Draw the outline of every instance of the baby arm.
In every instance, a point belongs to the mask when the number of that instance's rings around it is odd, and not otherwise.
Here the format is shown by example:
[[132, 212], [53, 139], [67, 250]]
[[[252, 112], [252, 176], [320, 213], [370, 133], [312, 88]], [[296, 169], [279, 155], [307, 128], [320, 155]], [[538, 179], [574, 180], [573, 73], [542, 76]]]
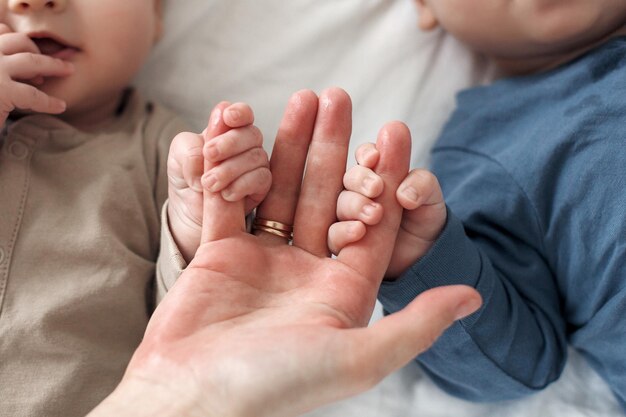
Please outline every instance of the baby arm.
[[[402, 223], [404, 240], [397, 239], [387, 276], [398, 279], [384, 281], [379, 292], [379, 299], [387, 313], [393, 313], [403, 308], [422, 292], [438, 286], [462, 284], [471, 286], [478, 290], [485, 302], [478, 312], [456, 324], [427, 352], [416, 359], [437, 384], [451, 394], [474, 401], [496, 401], [516, 398], [539, 391], [560, 376], [566, 356], [565, 324], [560, 309], [560, 297], [551, 269], [542, 253], [537, 250], [533, 240], [541, 235], [533, 206], [500, 166], [467, 154], [442, 157], [440, 151], [438, 159], [448, 177], [439, 177], [443, 185], [448, 185], [447, 204], [439, 205], [444, 202], [434, 176], [423, 171], [412, 171], [399, 187], [396, 196], [405, 208]], [[369, 152], [373, 161], [363, 162], [363, 154], [356, 157], [363, 166], [346, 174], [346, 189], [338, 204], [338, 216], [340, 220], [329, 234], [329, 244], [334, 250], [363, 237], [366, 232], [365, 224], [376, 224], [383, 215], [381, 207], [373, 205], [370, 216], [364, 208], [370, 203], [368, 195], [375, 195], [378, 181], [365, 167], [375, 165], [376, 153]], [[405, 210], [412, 199], [415, 210]], [[458, 218], [446, 205], [456, 208]], [[409, 259], [415, 260], [403, 271]], [[431, 214], [418, 213], [423, 209]]]
[[[445, 202], [437, 178], [430, 172], [423, 170], [412, 170], [396, 190], [396, 199], [404, 209], [401, 226], [397, 236], [393, 253], [386, 275], [387, 280], [395, 278], [412, 265], [428, 251], [436, 240], [444, 227], [447, 216]], [[344, 190], [339, 196], [337, 208], [337, 216], [340, 222], [333, 225], [329, 231], [329, 247], [333, 253], [337, 253], [346, 245], [360, 240], [365, 234], [365, 225], [376, 225], [383, 215], [381, 206], [371, 200], [383, 193], [382, 179], [373, 171], [378, 161], [379, 153], [373, 144], [365, 144], [358, 148], [356, 155], [358, 165], [349, 170], [344, 177]]]
[[44, 77], [63, 77], [71, 75], [73, 71], [73, 64], [41, 54], [37, 46], [26, 34], [13, 32], [6, 24], [0, 24], [0, 128], [2, 128], [10, 112], [16, 109], [32, 111], [42, 113], [58, 114], [64, 112], [67, 105], [62, 100], [48, 95], [35, 86], [43, 82]]
[[[235, 103], [226, 108], [223, 113], [223, 122], [231, 129], [211, 140], [205, 140], [205, 134], [181, 133], [172, 141], [168, 161], [168, 177], [169, 181], [168, 194], [168, 218], [171, 234], [182, 255], [187, 262], [192, 259], [199, 245], [202, 225], [203, 203], [203, 187], [212, 192], [220, 192], [224, 199], [233, 202], [245, 199], [246, 214], [250, 212], [263, 200], [271, 185], [271, 176], [267, 154], [262, 148], [263, 138], [258, 128], [253, 125], [254, 117], [252, 110], [247, 104]], [[205, 160], [211, 163], [212, 168], [204, 173]]]

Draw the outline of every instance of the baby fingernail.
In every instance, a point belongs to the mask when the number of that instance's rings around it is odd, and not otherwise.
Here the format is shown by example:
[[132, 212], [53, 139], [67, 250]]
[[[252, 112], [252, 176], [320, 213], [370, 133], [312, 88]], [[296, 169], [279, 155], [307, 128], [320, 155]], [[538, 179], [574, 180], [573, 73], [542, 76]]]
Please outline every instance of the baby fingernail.
[[371, 177], [372, 176], [368, 176], [363, 179], [363, 187], [366, 192], [371, 192], [375, 182], [375, 178]]
[[204, 175], [202, 180], [204, 187], [208, 189], [213, 192], [217, 182], [217, 178], [212, 174], [208, 173]]
[[404, 197], [412, 201], [417, 203], [419, 199], [419, 196], [416, 190], [411, 187], [407, 186], [408, 187], [403, 188], [401, 192]]
[[375, 204], [366, 204], [362, 209], [363, 214], [368, 217], [373, 217], [371, 216], [375, 215], [377, 209], [377, 205]]
[[353, 236], [357, 236], [360, 232], [361, 228], [359, 223], [354, 222], [348, 226], [348, 233]]
[[373, 158], [377, 158], [378, 156], [378, 150], [374, 148], [368, 148], [363, 151], [363, 159], [365, 163], [369, 163]]
[[241, 113], [239, 110], [233, 109], [229, 109], [228, 112], [233, 121], [238, 121], [241, 117]]

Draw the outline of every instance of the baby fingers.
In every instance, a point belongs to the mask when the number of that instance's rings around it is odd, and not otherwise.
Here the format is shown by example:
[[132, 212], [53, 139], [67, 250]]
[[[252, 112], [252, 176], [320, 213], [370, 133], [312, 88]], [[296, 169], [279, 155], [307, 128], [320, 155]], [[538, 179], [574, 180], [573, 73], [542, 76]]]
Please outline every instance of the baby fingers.
[[352, 221], [346, 221], [334, 223], [329, 229], [328, 236], [328, 247], [332, 253], [336, 255], [347, 245], [361, 240], [366, 235], [366, 226], [360, 221], [354, 220]]
[[339, 196], [337, 204], [337, 216], [340, 221], [349, 220], [359, 220], [368, 225], [374, 225], [379, 223], [383, 215], [383, 206], [358, 193], [349, 191], [343, 191]]
[[168, 175], [171, 185], [176, 189], [181, 189], [190, 188], [197, 192], [202, 192], [201, 178], [204, 168], [204, 161], [202, 151], [204, 143], [204, 139], [200, 135], [188, 132], [184, 132], [177, 135], [171, 143], [168, 160]]
[[231, 158], [225, 160], [215, 166], [205, 173], [202, 179], [203, 186], [212, 192], [218, 192], [223, 190], [236, 180], [249, 172], [257, 170], [259, 168], [267, 168], [269, 171], [269, 162], [267, 154], [261, 147], [255, 147], [246, 151]]
[[401, 229], [422, 240], [431, 241], [437, 237], [443, 228], [447, 217], [447, 211], [441, 188], [437, 179], [433, 174], [425, 170], [412, 170], [398, 188], [396, 195], [397, 201], [407, 210], [404, 212]]
[[260, 204], [268, 193], [272, 183], [272, 176], [268, 167], [261, 167], [243, 174], [230, 183], [230, 185], [221, 191], [221, 195], [225, 200], [233, 202], [248, 197], [246, 203], [245, 209], [247, 213]]
[[8, 32], [10, 33], [3, 32], [3, 28], [0, 27], [0, 53], [4, 55], [12, 55], [21, 52], [28, 52], [36, 54], [40, 53], [39, 49], [33, 41], [25, 33]]
[[384, 187], [384, 183], [381, 177], [379, 176], [369, 168], [362, 166], [354, 166], [344, 175], [343, 182], [345, 189], [362, 194], [364, 196], [370, 198], [377, 198], [382, 192]]
[[248, 105], [244, 103], [234, 103], [225, 109], [223, 113], [223, 120], [225, 124], [229, 127], [233, 128], [237, 128], [252, 124], [254, 121], [254, 114], [252, 108]]
[[10, 84], [8, 87], [8, 95], [11, 101], [11, 105], [15, 108], [23, 110], [29, 110], [40, 113], [58, 114], [64, 112], [66, 108], [66, 104], [64, 101], [46, 94], [40, 90], [29, 85], [16, 82]]
[[40, 76], [49, 77], [61, 77], [73, 74], [74, 67], [72, 63], [41, 54], [28, 52], [24, 52], [2, 57], [3, 65], [7, 73], [12, 79], [23, 80], [29, 80]]
[[428, 205], [443, 204], [444, 200], [442, 192], [438, 181], [435, 175], [428, 171], [421, 169], [417, 169], [410, 172], [398, 188], [396, 195], [398, 202], [406, 209], [411, 210], [421, 206]]
[[252, 149], [261, 147], [263, 143], [263, 137], [261, 132], [256, 126], [250, 125], [250, 126], [229, 130], [229, 131], [206, 142], [203, 152], [206, 159], [212, 163], [216, 163], [234, 157]]
[[376, 147], [374, 143], [366, 143], [359, 146], [356, 151], [356, 159], [358, 164], [367, 168], [374, 169], [378, 162], [380, 158], [380, 153]]

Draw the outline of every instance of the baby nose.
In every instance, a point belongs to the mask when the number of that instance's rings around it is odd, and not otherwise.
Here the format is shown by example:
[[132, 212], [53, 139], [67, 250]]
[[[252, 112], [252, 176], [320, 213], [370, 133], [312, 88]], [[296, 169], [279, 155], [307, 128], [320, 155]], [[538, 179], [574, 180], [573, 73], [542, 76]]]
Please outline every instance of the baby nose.
[[64, 11], [68, 0], [9, 0], [9, 8], [12, 12], [17, 13], [24, 13], [35, 12], [44, 10], [48, 10], [56, 12]]

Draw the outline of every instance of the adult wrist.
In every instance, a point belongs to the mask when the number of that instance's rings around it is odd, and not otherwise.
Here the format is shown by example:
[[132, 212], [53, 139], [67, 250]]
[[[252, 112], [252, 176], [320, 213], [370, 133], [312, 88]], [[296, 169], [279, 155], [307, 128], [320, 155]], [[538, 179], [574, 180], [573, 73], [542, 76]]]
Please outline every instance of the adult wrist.
[[[206, 396], [201, 402], [196, 392], [182, 389], [173, 390], [171, 386], [160, 384], [145, 380], [127, 378], [99, 405], [86, 417], [213, 417], [218, 417], [218, 414], [208, 407]], [[219, 417], [225, 417], [221, 413]]]

